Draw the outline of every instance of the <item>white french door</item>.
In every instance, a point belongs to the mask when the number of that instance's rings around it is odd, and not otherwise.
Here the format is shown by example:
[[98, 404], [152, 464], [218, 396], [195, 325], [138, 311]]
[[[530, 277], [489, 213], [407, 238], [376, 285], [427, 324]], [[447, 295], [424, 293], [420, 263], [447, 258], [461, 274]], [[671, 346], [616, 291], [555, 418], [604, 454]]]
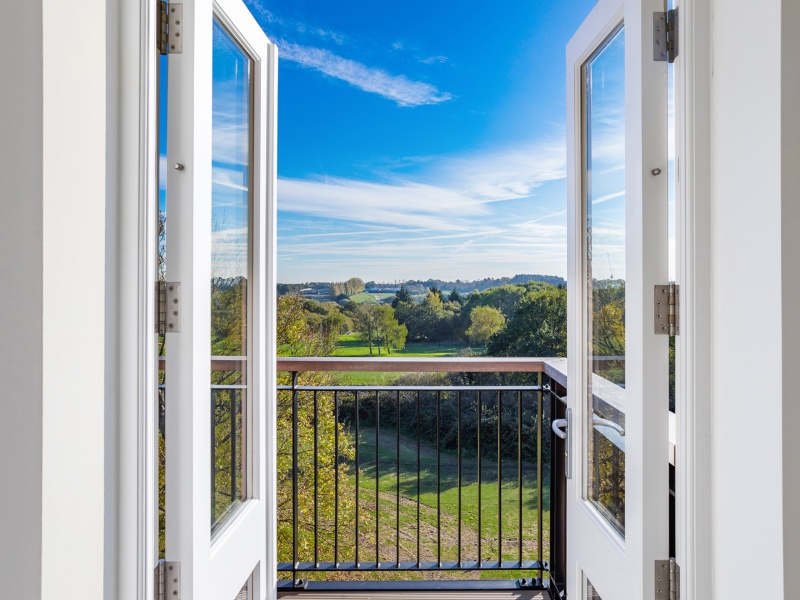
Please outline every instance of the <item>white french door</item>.
[[568, 558], [567, 579], [571, 597], [608, 600], [638, 600], [655, 598], [655, 560], [668, 559], [668, 336], [654, 334], [654, 285], [668, 283], [667, 171], [667, 62], [654, 61], [654, 14], [665, 10], [665, 0], [599, 0], [567, 46], [569, 279], [568, 368], [572, 476], [567, 485]]
[[168, 193], [167, 280], [181, 284], [176, 304], [168, 304], [168, 313], [177, 307], [178, 318], [166, 332], [166, 560], [179, 562], [182, 600], [226, 600], [275, 596], [275, 432], [275, 351], [274, 344], [276, 120], [277, 52], [241, 0], [190, 0], [168, 6], [171, 44], [177, 42], [168, 57], [167, 189]]

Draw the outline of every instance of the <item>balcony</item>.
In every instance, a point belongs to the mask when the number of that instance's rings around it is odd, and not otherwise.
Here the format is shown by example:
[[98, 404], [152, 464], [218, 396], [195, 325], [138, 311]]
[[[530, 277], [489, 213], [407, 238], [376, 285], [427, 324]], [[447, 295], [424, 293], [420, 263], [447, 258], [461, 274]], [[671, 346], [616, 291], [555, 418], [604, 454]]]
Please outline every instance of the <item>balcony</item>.
[[[548, 598], [548, 590], [562, 589], [566, 556], [564, 450], [550, 428], [552, 420], [563, 417], [566, 388], [566, 360], [529, 358], [452, 358], [412, 359], [278, 358], [282, 384], [278, 386], [279, 545], [278, 554], [281, 596], [349, 597], [358, 592], [384, 596], [435, 593], [439, 599], [456, 590], [483, 598]], [[342, 373], [400, 373], [407, 374], [391, 385], [352, 385]], [[323, 384], [315, 374], [329, 373]]]

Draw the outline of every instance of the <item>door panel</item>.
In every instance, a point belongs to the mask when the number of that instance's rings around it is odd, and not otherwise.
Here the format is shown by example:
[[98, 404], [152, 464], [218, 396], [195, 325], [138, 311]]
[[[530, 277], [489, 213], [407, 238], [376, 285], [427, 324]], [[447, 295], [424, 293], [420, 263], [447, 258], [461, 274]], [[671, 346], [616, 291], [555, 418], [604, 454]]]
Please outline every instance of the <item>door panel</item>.
[[572, 436], [573, 477], [568, 482], [568, 584], [582, 597], [602, 596], [605, 600], [652, 598], [654, 562], [668, 553], [668, 464], [663, 458], [667, 442], [667, 336], [655, 336], [652, 304], [655, 285], [667, 279], [667, 178], [658, 174], [667, 172], [667, 63], [653, 62], [653, 13], [663, 10], [662, 2], [646, 0], [600, 0], [567, 46], [568, 105], [569, 285], [569, 403], [574, 415]]
[[166, 560], [181, 562], [181, 598], [195, 600], [234, 598], [242, 591], [242, 581], [249, 581], [247, 591], [250, 599], [275, 596], [274, 550], [275, 523], [274, 476], [273, 456], [275, 423], [274, 412], [275, 379], [274, 320], [275, 201], [274, 196], [277, 51], [240, 0], [200, 0], [182, 3], [182, 53], [169, 55], [167, 155], [170, 208], [167, 243], [167, 280], [181, 282], [181, 332], [167, 332], [168, 369], [166, 415]]

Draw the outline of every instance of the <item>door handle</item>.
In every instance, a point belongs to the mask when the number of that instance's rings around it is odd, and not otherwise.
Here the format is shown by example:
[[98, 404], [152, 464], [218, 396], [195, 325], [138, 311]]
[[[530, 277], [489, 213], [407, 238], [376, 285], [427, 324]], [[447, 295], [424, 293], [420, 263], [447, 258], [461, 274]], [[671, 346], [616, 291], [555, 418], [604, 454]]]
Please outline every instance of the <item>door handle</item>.
[[571, 476], [570, 443], [569, 435], [570, 433], [570, 425], [572, 412], [572, 408], [566, 408], [566, 418], [553, 420], [551, 424], [551, 428], [554, 434], [564, 441], [565, 467], [565, 478], [570, 480]]
[[[625, 436], [625, 431], [623, 427], [616, 423], [612, 421], [598, 417], [599, 416], [593, 416], [592, 422], [593, 426], [608, 427], [618, 432], [621, 436]], [[553, 424], [555, 427], [555, 420]]]
[[551, 426], [553, 431], [559, 438], [564, 439], [568, 437], [567, 429], [569, 422], [566, 418], [562, 419], [557, 419], [553, 421]]

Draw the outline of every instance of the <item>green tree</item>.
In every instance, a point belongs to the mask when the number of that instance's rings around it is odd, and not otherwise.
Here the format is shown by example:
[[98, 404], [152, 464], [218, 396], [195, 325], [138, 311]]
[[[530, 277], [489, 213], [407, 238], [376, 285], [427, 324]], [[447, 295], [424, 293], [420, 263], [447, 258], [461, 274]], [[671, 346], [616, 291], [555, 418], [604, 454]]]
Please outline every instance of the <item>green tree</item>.
[[[592, 332], [592, 352], [594, 356], [613, 357], [624, 357], [625, 351], [625, 324], [624, 297], [625, 291], [624, 282], [607, 280], [608, 281], [595, 281], [592, 298], [593, 305]], [[625, 380], [624, 360], [611, 360], [606, 359], [595, 366], [595, 372], [608, 380], [618, 384], [624, 384]]]
[[452, 303], [456, 303], [463, 307], [464, 302], [463, 298], [456, 288], [453, 288], [450, 293], [448, 297], [448, 302]]
[[[343, 545], [351, 541], [353, 533], [344, 523], [353, 523], [355, 490], [352, 483], [351, 470], [346, 461], [354, 457], [353, 439], [342, 421], [335, 418], [333, 394], [322, 392], [316, 394], [316, 412], [314, 406], [314, 395], [297, 392], [297, 423], [299, 451], [297, 455], [299, 536], [298, 543], [301, 558], [313, 556], [315, 523], [314, 518], [314, 429], [317, 425], [317, 502], [319, 525], [319, 551], [331, 555], [334, 541], [336, 492], [337, 484], [336, 473], [338, 460], [338, 495], [340, 540]], [[294, 398], [290, 391], [280, 391], [277, 403], [277, 453], [278, 561], [292, 561], [293, 517], [292, 493], [294, 461], [292, 431]], [[331, 351], [324, 334], [310, 325], [304, 299], [298, 296], [279, 298], [277, 309], [278, 354], [283, 356], [295, 354], [306, 355], [311, 352], [318, 356]], [[301, 384], [318, 385], [331, 385], [335, 383], [330, 373], [308, 372], [301, 375]], [[278, 372], [278, 385], [291, 384], [291, 374], [284, 372]], [[338, 453], [335, 446], [337, 430], [339, 440]]]
[[391, 306], [385, 305], [374, 307], [377, 314], [377, 335], [381, 338], [388, 353], [391, 354], [392, 347], [401, 351], [404, 347], [408, 331], [405, 325], [400, 325], [395, 317], [395, 311]]
[[537, 357], [566, 356], [567, 338], [567, 298], [565, 289], [548, 286], [540, 291], [528, 292], [519, 304], [512, 318], [507, 321], [506, 328], [491, 337], [487, 345], [487, 354], [493, 356], [528, 356]]
[[481, 346], [484, 346], [492, 336], [503, 328], [505, 324], [505, 318], [500, 310], [489, 306], [481, 306], [474, 308], [470, 314], [471, 323], [466, 333], [470, 343]]
[[406, 326], [408, 330], [408, 338], [417, 341], [442, 341], [448, 339], [455, 339], [454, 330], [455, 325], [458, 321], [459, 305], [450, 303], [443, 303], [439, 295], [433, 291], [429, 291], [422, 303], [418, 304], [411, 302], [398, 302], [395, 312], [398, 322]]
[[362, 292], [365, 288], [365, 284], [363, 280], [357, 277], [353, 277], [344, 282], [335, 282], [331, 283], [331, 297], [343, 299]]
[[378, 306], [371, 304], [365, 303], [356, 306], [354, 310], [354, 327], [362, 339], [368, 343], [370, 354], [373, 355], [373, 345], [379, 330], [379, 317]]
[[411, 294], [405, 286], [402, 283], [400, 289], [396, 293], [395, 297], [392, 301], [391, 306], [396, 309], [399, 303], [403, 302], [407, 303], [411, 303], [413, 300]]

